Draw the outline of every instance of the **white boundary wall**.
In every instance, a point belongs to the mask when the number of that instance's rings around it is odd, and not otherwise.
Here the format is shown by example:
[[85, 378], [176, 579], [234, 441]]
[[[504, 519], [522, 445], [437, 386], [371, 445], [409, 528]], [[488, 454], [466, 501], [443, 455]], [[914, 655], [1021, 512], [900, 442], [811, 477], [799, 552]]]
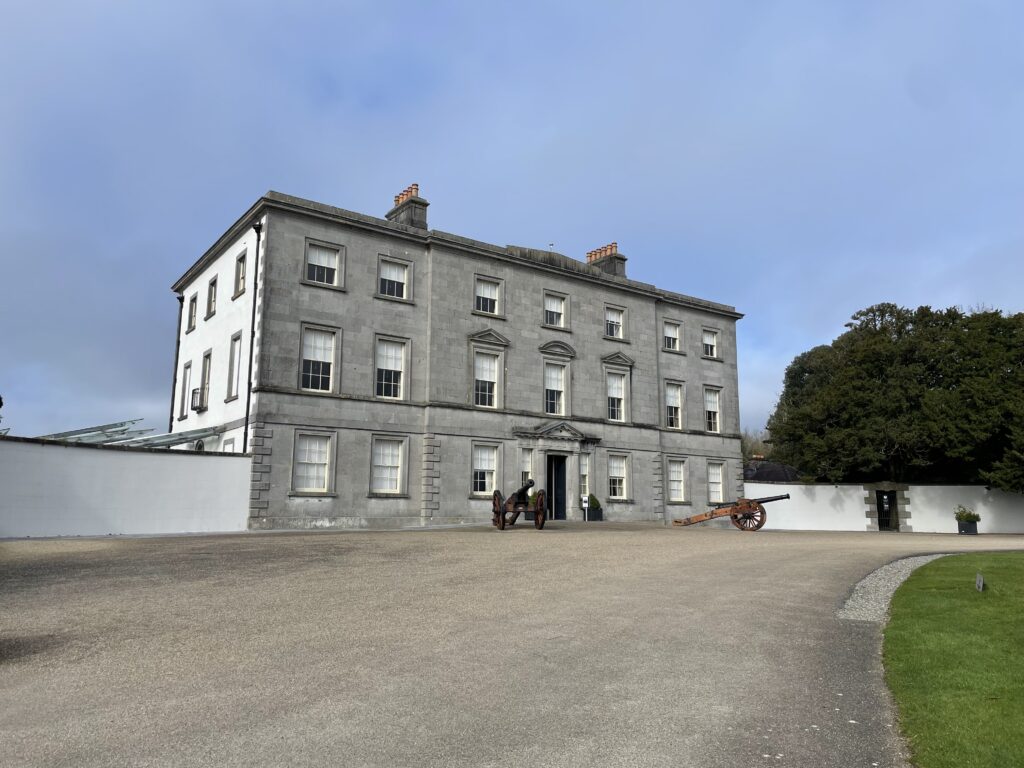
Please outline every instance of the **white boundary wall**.
[[[745, 483], [745, 497], [758, 498], [789, 493], [792, 499], [766, 504], [767, 518], [766, 529], [789, 530], [865, 531], [870, 529], [865, 497], [869, 492], [861, 485], [749, 483]], [[978, 525], [978, 533], [1024, 533], [1024, 495], [1012, 494], [979, 486], [910, 485], [907, 491], [909, 517], [906, 521], [914, 532], [939, 533], [956, 533], [958, 528], [952, 511], [959, 503], [971, 508], [982, 517]]]
[[74, 445], [65, 443], [0, 438], [0, 538], [121, 534], [154, 534], [241, 531], [247, 528], [251, 457], [240, 455]]

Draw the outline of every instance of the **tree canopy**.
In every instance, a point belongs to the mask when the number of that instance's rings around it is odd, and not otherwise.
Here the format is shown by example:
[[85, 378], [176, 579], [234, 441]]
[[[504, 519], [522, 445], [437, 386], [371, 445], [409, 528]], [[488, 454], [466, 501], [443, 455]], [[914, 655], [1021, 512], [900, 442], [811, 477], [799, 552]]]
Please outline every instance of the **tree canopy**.
[[884, 302], [855, 313], [845, 332], [829, 345], [816, 347], [796, 357], [786, 370], [782, 395], [768, 422], [774, 459], [793, 465], [811, 479], [834, 482], [894, 481], [905, 482], [981, 483], [1024, 493], [1024, 314], [1008, 315], [989, 310], [966, 312], [953, 308], [938, 311], [925, 306], [912, 310]]

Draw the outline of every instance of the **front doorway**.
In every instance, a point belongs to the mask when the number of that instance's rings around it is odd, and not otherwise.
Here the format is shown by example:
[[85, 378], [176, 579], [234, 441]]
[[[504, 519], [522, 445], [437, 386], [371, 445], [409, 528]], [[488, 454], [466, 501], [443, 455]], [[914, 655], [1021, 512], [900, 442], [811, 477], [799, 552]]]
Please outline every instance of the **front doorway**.
[[880, 490], [876, 492], [876, 498], [878, 517], [878, 527], [880, 531], [899, 531], [899, 524], [897, 506], [897, 491], [882, 491]]
[[566, 520], [566, 456], [554, 455], [547, 455], [546, 478], [547, 518], [553, 520]]

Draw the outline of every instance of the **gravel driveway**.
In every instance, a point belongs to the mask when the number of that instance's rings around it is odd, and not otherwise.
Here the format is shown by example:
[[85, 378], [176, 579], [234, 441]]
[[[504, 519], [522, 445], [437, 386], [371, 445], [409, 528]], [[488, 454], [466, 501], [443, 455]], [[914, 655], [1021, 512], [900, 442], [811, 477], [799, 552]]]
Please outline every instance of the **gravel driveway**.
[[0, 541], [0, 753], [8, 766], [570, 766], [799, 766], [807, 768], [902, 765], [901, 748], [880, 670], [880, 623], [837, 619], [836, 612], [859, 580], [883, 564], [908, 555], [976, 549], [1024, 549], [1024, 537], [808, 533], [665, 528], [651, 525], [550, 523], [542, 532], [520, 527], [503, 533], [487, 528], [417, 532], [276, 534], [134, 539]]

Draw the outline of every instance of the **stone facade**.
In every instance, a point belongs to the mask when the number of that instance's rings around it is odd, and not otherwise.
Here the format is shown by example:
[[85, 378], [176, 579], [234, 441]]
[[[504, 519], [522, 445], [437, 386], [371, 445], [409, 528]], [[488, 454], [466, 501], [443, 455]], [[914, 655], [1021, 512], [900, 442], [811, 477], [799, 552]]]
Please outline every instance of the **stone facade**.
[[[606, 519], [663, 521], [704, 510], [716, 495], [727, 501], [742, 495], [735, 323], [741, 316], [731, 307], [693, 298], [625, 278], [625, 257], [610, 245], [588, 255], [588, 264], [556, 253], [513, 246], [500, 247], [426, 228], [426, 201], [409, 189], [384, 220], [271, 192], [260, 199], [173, 287], [184, 298], [221, 269], [229, 283], [238, 243], [258, 220], [262, 231], [249, 413], [221, 424], [223, 434], [249, 431], [245, 443], [252, 460], [251, 528], [398, 527], [486, 521], [491, 515], [491, 487], [507, 494], [520, 486], [525, 471], [554, 498], [553, 514], [582, 521], [583, 467], [589, 491], [599, 499]], [[333, 341], [329, 375], [310, 387], [304, 342], [313, 336]], [[378, 352], [384, 348], [400, 351], [400, 386], [381, 396]], [[494, 361], [493, 393], [478, 405], [475, 363]], [[330, 280], [308, 279], [310, 253], [327, 253], [337, 267]], [[609, 420], [609, 375], [624, 388], [619, 420]], [[666, 410], [667, 386], [682, 397], [678, 423], [671, 424]], [[545, 399], [546, 375], [563, 382], [557, 400]], [[494, 308], [477, 306], [478, 285], [496, 294]], [[397, 269], [404, 281], [396, 297], [382, 281]], [[704, 390], [718, 405], [710, 431]], [[374, 443], [392, 452], [373, 469]], [[172, 429], [195, 428], [199, 415], [193, 415]], [[609, 470], [625, 469], [622, 482], [609, 483]], [[194, 342], [183, 339], [187, 317], [179, 330], [179, 352]], [[679, 335], [675, 350], [666, 347], [665, 335]], [[212, 387], [223, 377], [214, 357]], [[545, 312], [546, 305], [562, 309], [556, 316]], [[305, 455], [311, 444], [321, 453]]]

